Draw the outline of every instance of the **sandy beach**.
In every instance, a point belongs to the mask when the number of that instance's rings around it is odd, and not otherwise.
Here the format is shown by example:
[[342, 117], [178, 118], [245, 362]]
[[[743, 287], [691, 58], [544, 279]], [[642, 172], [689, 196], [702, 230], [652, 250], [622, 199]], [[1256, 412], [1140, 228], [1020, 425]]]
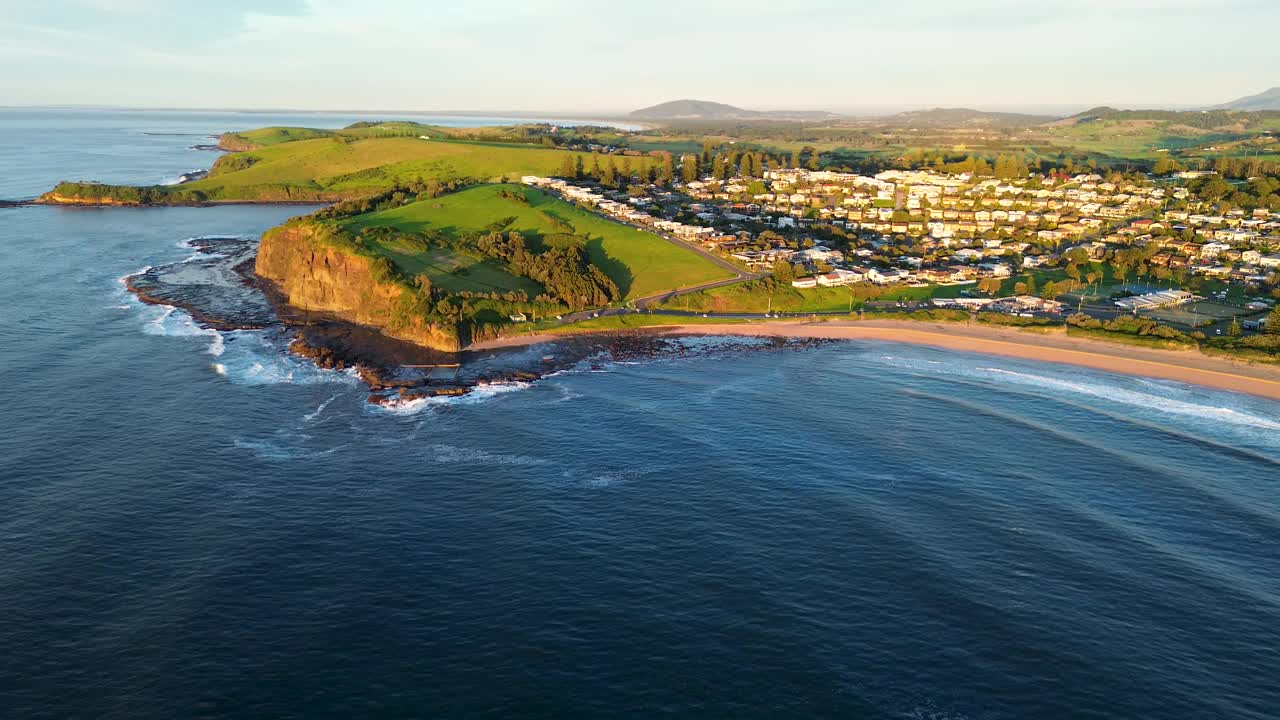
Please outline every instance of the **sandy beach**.
[[[1202, 354], [1194, 350], [1162, 350], [1069, 336], [1062, 330], [1035, 331], [995, 326], [884, 320], [861, 321], [791, 322], [756, 322], [744, 324], [707, 324], [656, 326], [651, 329], [623, 331], [673, 335], [725, 335], [779, 337], [799, 337], [899, 342], [1016, 358], [1068, 364], [1116, 373], [1171, 380], [1280, 400], [1280, 366], [1255, 364]], [[565, 337], [548, 333], [503, 338], [475, 345], [470, 350], [485, 350], [561, 340]]]

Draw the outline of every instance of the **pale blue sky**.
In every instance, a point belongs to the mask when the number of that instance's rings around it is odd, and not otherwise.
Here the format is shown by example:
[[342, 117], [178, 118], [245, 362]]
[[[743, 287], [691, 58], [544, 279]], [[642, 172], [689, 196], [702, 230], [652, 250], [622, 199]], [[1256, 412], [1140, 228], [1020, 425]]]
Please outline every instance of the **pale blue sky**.
[[1280, 84], [1280, 0], [770, 0], [594, 0], [488, 0], [347, 2], [336, 0], [216, 0], [204, 4], [174, 0], [0, 0], [0, 105], [97, 104], [133, 106], [404, 110], [619, 111], [688, 96], [762, 109], [786, 107], [844, 110], [916, 106], [1194, 105], [1220, 102]]

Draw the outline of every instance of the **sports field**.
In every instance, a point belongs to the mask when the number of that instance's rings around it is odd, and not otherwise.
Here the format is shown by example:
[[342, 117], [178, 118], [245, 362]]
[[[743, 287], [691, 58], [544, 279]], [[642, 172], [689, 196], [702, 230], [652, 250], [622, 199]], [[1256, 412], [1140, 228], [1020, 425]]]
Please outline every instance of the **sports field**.
[[1220, 324], [1234, 317], [1246, 317], [1260, 314], [1256, 311], [1237, 306], [1209, 301], [1199, 301], [1184, 305], [1163, 308], [1142, 312], [1141, 315], [1165, 323], [1188, 327], [1204, 325], [1208, 320]]

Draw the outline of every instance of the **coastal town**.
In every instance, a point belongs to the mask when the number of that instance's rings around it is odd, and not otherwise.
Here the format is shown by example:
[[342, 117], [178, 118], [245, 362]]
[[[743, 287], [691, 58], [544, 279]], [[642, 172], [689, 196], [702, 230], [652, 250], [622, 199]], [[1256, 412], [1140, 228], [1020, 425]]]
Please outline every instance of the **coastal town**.
[[[775, 275], [800, 291], [843, 286], [873, 287], [867, 297], [927, 299], [935, 306], [997, 309], [1013, 313], [1060, 313], [1066, 300], [1077, 310], [1105, 317], [1204, 304], [1204, 318], [1189, 316], [1185, 324], [1194, 329], [1225, 319], [1228, 332], [1259, 331], [1274, 304], [1280, 257], [1280, 216], [1265, 208], [1224, 210], [1197, 196], [1188, 184], [1213, 173], [1187, 171], [1165, 178], [1146, 176], [1106, 177], [1098, 173], [1038, 175], [1005, 179], [922, 170], [888, 170], [872, 176], [826, 170], [781, 168], [763, 170], [758, 177], [731, 175], [668, 184], [640, 183], [611, 188], [590, 178], [525, 176], [521, 182], [551, 191], [593, 211], [712, 251], [748, 270]], [[928, 290], [895, 295], [894, 288]], [[1036, 285], [1036, 276], [1057, 278]]]

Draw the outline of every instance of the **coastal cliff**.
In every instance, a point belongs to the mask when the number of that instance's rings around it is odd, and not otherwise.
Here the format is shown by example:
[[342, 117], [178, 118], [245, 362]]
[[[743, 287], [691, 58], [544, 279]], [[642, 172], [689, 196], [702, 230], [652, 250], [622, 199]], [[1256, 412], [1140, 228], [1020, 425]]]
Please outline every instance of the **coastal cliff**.
[[230, 152], [244, 152], [258, 149], [262, 146], [258, 143], [251, 141], [236, 133], [221, 133], [218, 139], [217, 147], [222, 150]]
[[274, 204], [326, 203], [358, 198], [368, 193], [357, 191], [335, 192], [303, 187], [292, 186], [286, 183], [253, 185], [219, 186], [203, 180], [175, 185], [137, 186], [114, 185], [91, 182], [62, 182], [36, 199], [34, 204], [55, 205], [109, 206], [194, 206], [227, 203]]
[[44, 193], [35, 200], [35, 204], [102, 206], [135, 206], [147, 204], [150, 199], [142, 189], [125, 186], [111, 185], [89, 182], [61, 182], [51, 190]]
[[359, 324], [376, 328], [386, 335], [437, 350], [458, 352], [463, 344], [457, 324], [428, 319], [422, 300], [415, 289], [394, 275], [384, 259], [367, 256], [337, 240], [333, 229], [309, 220], [299, 220], [274, 228], [263, 235], [254, 269], [258, 276], [275, 284], [291, 305], [302, 310], [327, 312]]

